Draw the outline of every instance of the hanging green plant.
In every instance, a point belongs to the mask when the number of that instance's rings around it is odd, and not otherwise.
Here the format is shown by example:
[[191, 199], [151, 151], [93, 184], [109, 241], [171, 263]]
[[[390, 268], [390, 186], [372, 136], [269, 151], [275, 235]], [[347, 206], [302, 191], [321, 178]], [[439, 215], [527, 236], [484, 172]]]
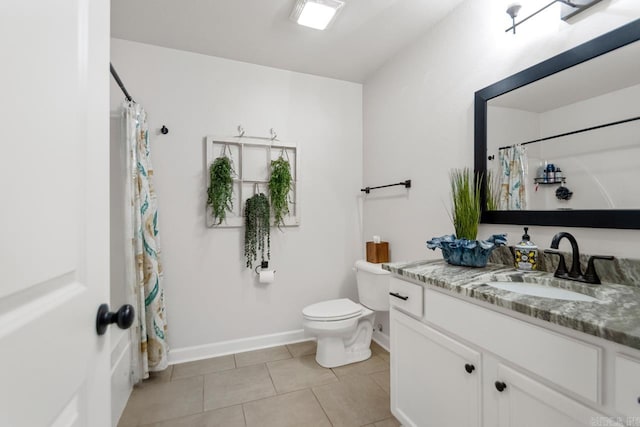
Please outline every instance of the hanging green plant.
[[271, 161], [271, 175], [269, 183], [269, 189], [271, 201], [271, 205], [274, 218], [274, 225], [279, 227], [284, 224], [284, 216], [289, 214], [289, 193], [292, 188], [292, 180], [290, 162], [281, 156], [276, 160]]
[[232, 194], [233, 192], [233, 169], [231, 161], [228, 156], [222, 156], [215, 159], [209, 169], [209, 181], [207, 205], [212, 207], [212, 216], [219, 226], [226, 217], [226, 211], [231, 212], [233, 208]]
[[267, 196], [263, 193], [259, 193], [246, 200], [244, 213], [245, 221], [245, 233], [244, 252], [246, 260], [246, 267], [252, 268], [253, 262], [257, 260], [258, 252], [260, 252], [261, 257], [261, 261], [270, 260], [270, 206]]

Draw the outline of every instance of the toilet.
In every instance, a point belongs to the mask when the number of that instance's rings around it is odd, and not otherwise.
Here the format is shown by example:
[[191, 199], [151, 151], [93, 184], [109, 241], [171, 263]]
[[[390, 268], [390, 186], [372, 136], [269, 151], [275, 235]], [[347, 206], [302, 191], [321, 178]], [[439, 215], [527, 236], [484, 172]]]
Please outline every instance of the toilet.
[[347, 298], [335, 299], [312, 304], [303, 309], [303, 328], [308, 335], [317, 337], [316, 361], [323, 367], [332, 368], [368, 359], [371, 355], [370, 346], [374, 325], [376, 311], [389, 311], [389, 284], [390, 272], [382, 269], [380, 264], [375, 264], [360, 260], [355, 263], [357, 287], [360, 304]]

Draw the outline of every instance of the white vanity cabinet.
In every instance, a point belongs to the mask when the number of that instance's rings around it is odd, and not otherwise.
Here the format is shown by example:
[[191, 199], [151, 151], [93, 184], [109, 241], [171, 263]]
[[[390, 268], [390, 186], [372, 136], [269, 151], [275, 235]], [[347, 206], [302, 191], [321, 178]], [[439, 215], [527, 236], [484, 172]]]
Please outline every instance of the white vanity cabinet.
[[631, 417], [635, 420], [635, 424], [640, 426], [640, 361], [624, 354], [619, 353], [615, 355], [614, 363], [615, 377], [614, 403], [615, 407], [618, 411]]
[[391, 316], [391, 370], [391, 404], [397, 419], [405, 426], [480, 426], [480, 376], [477, 370], [481, 363], [480, 353], [452, 339], [395, 309]]
[[[542, 327], [428, 287], [393, 277], [391, 289], [402, 296], [412, 295], [407, 301], [390, 296], [391, 380], [391, 408], [395, 417], [405, 426], [434, 427], [460, 426], [511, 427], [556, 426], [560, 427], [589, 426], [640, 425], [640, 418], [634, 418], [640, 411], [640, 362], [628, 355], [618, 355], [619, 346], [597, 338], [579, 339], [581, 334], [574, 331], [560, 333], [557, 329]], [[407, 302], [418, 295], [422, 298], [418, 311]], [[640, 353], [630, 348], [634, 356]]]
[[[537, 381], [530, 376], [507, 365], [499, 364], [494, 376], [498, 379], [493, 383], [494, 387], [500, 386], [501, 392], [496, 390], [492, 399], [487, 399], [487, 404], [496, 406], [487, 408], [489, 412], [497, 410], [497, 414], [486, 414], [497, 418], [496, 422], [490, 424], [498, 427], [535, 426], [579, 427], [603, 425], [611, 426], [622, 425], [596, 411], [557, 391]], [[494, 399], [496, 403], [489, 403]]]

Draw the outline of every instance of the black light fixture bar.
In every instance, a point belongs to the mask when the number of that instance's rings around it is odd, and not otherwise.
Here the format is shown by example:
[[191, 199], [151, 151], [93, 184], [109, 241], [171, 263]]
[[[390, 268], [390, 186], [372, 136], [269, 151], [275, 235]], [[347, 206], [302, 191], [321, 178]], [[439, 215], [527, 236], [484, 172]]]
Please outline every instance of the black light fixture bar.
[[520, 4], [514, 4], [509, 7], [506, 12], [511, 16], [513, 25], [505, 30], [505, 32], [513, 31], [514, 35], [516, 32], [516, 27], [550, 7], [556, 3], [560, 3], [564, 6], [562, 7], [570, 10], [568, 11], [563, 10], [561, 19], [566, 20], [580, 13], [590, 7], [601, 1], [602, 0], [553, 0], [548, 4], [516, 23], [515, 19], [520, 8]]
[[507, 12], [512, 18], [513, 25], [505, 30], [505, 32], [513, 31], [514, 35], [516, 32], [516, 27], [530, 19], [548, 8], [558, 2], [558, 0], [554, 0], [548, 4], [522, 20], [516, 23], [515, 20], [519, 7], [513, 11], [513, 6], [508, 9]]

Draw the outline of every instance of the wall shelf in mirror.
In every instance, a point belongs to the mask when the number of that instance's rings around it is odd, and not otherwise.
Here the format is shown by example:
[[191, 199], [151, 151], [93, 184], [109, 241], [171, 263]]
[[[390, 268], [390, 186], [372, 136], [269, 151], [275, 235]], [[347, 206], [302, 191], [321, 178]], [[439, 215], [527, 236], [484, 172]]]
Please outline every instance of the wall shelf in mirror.
[[553, 185], [562, 184], [566, 182], [566, 181], [565, 177], [559, 180], [553, 180], [549, 181], [542, 178], [537, 177], [533, 179], [535, 184], [546, 185]]
[[[532, 188], [537, 184], [549, 184], [535, 180], [541, 175], [525, 175], [522, 182], [531, 186], [531, 191], [527, 191], [528, 210], [484, 210], [481, 219], [483, 223], [631, 229], [640, 229], [640, 193], [632, 183], [640, 180], [640, 106], [637, 101], [640, 95], [640, 24], [639, 19], [495, 83], [475, 93], [475, 164], [475, 171], [485, 178], [488, 172], [498, 171], [502, 162], [489, 159], [502, 148], [526, 143], [547, 141], [543, 144], [531, 144], [526, 147], [525, 170], [534, 174], [547, 161], [562, 165], [564, 176], [571, 176], [574, 197], [560, 201], [546, 192], [536, 193]], [[485, 206], [487, 183], [482, 181], [482, 199]]]

